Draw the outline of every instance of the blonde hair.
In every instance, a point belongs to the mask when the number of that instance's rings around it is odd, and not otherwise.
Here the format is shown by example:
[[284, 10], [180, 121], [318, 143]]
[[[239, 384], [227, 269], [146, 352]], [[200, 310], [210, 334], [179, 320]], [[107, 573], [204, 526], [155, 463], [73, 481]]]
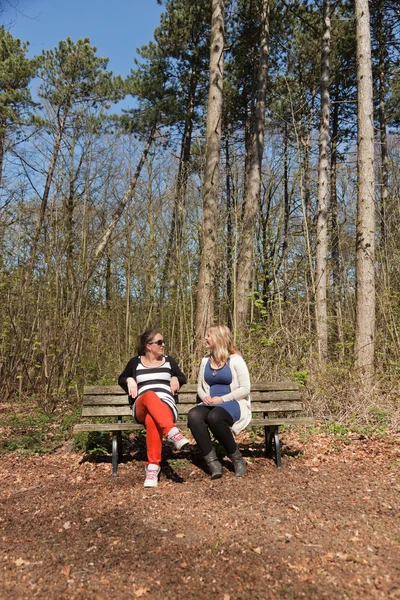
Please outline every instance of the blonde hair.
[[220, 324], [214, 324], [207, 329], [207, 332], [211, 334], [214, 343], [214, 347], [211, 353], [217, 364], [222, 365], [226, 363], [229, 357], [233, 354], [240, 354], [238, 351], [234, 341], [232, 333], [226, 325]]

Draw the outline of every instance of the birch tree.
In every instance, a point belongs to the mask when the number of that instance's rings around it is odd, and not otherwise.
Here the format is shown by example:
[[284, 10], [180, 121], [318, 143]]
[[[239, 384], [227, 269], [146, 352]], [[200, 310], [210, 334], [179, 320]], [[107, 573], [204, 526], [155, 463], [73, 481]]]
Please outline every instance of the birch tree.
[[330, 78], [330, 41], [331, 35], [330, 12], [330, 0], [324, 0], [323, 7], [323, 21], [324, 25], [321, 60], [321, 116], [319, 136], [318, 194], [317, 241], [315, 286], [316, 290], [315, 306], [316, 314], [316, 323], [318, 346], [318, 355], [320, 360], [325, 361], [328, 353], [328, 328], [327, 295], [328, 235], [328, 175], [328, 154], [330, 110], [330, 94], [329, 90]]

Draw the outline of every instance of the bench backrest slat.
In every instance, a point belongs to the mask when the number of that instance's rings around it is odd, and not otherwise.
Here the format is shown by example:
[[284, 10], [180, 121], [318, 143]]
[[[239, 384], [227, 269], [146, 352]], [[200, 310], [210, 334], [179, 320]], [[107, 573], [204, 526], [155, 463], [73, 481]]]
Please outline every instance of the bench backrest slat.
[[[300, 395], [298, 391], [251, 391], [251, 402], [260, 401], [277, 401], [298, 400], [300, 399]], [[190, 403], [195, 403], [197, 394], [180, 393], [178, 397], [179, 397], [179, 404]]]
[[120, 396], [83, 396], [83, 406], [99, 406], [103, 405], [114, 406], [129, 406], [127, 394]]
[[82, 417], [91, 417], [114, 416], [128, 416], [132, 414], [128, 404], [125, 406], [90, 406], [92, 407], [84, 406], [82, 409]]
[[[267, 392], [255, 392], [251, 394], [252, 406], [254, 402], [283, 402], [300, 400], [300, 394], [296, 391], [291, 391], [285, 392], [279, 391], [277, 392], [269, 391]], [[104, 395], [92, 395], [94, 396], [85, 395], [83, 399], [83, 406], [110, 405], [114, 406], [121, 405], [123, 406], [128, 404], [127, 394], [110, 396]], [[197, 397], [195, 393], [191, 394], [180, 394], [179, 399], [178, 408], [184, 404], [196, 405]]]
[[[288, 392], [292, 391], [295, 392], [299, 390], [299, 386], [296, 382], [287, 382], [265, 383], [256, 383], [252, 384], [251, 389], [252, 394], [259, 391], [272, 392]], [[96, 395], [113, 396], [118, 395], [122, 396], [126, 395], [119, 385], [113, 385], [109, 386], [84, 386], [84, 395]], [[180, 390], [179, 395], [188, 393], [191, 394], [197, 392], [197, 384], [185, 384]]]

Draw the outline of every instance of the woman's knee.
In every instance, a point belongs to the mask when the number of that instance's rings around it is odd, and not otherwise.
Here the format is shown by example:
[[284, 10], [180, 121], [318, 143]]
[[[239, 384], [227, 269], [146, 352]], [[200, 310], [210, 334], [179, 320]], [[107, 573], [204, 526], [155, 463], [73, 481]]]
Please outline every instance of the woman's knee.
[[216, 409], [214, 409], [209, 412], [207, 422], [210, 427], [212, 427], [220, 425], [223, 420], [221, 413], [221, 412]]
[[204, 422], [204, 419], [201, 410], [199, 410], [199, 407], [195, 407], [190, 410], [188, 414], [188, 425], [190, 429], [197, 426], [203, 422]]
[[160, 398], [158, 396], [154, 391], [150, 390], [148, 390], [141, 395], [138, 400], [140, 400], [146, 405], [153, 403], [157, 403], [160, 402]]

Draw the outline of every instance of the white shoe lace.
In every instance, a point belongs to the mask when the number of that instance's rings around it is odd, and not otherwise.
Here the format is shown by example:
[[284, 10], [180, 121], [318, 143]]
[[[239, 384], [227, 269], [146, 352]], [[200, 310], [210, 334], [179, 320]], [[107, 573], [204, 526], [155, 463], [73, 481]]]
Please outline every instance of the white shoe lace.
[[158, 474], [158, 470], [148, 470], [146, 476], [146, 480], [151, 481], [153, 481], [157, 479]]

